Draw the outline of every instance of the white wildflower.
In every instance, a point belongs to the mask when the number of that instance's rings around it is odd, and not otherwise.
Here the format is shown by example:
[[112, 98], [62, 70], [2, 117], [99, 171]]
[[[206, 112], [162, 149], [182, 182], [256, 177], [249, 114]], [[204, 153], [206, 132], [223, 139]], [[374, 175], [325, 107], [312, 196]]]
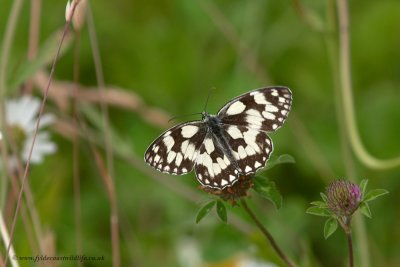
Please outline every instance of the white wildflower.
[[[5, 115], [7, 132], [15, 143], [20, 157], [25, 163], [28, 159], [30, 150], [35, 131], [37, 121], [37, 117], [40, 107], [40, 100], [30, 96], [22, 96], [21, 98], [13, 100], [6, 101], [5, 106]], [[57, 148], [56, 144], [51, 141], [48, 132], [41, 130], [46, 126], [47, 126], [53, 122], [55, 118], [52, 114], [43, 114], [41, 120], [40, 127], [32, 153], [31, 159], [31, 163], [38, 164], [42, 162], [45, 155], [56, 153]]]

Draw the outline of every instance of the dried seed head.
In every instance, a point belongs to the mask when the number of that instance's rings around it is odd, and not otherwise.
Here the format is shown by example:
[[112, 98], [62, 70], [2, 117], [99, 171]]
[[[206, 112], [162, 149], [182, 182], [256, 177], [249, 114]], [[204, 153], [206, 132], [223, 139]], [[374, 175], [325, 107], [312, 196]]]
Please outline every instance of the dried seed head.
[[352, 215], [356, 211], [359, 206], [361, 199], [362, 195], [359, 186], [348, 181], [344, 180], [336, 180], [330, 184], [327, 188], [327, 198], [328, 198], [327, 202], [328, 206], [332, 213], [338, 216], [345, 216], [347, 217]]

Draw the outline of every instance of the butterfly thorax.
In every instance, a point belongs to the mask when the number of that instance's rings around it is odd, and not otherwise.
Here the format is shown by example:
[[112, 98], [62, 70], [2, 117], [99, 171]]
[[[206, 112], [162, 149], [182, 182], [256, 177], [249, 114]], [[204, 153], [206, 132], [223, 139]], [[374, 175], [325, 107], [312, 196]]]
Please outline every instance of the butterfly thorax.
[[232, 149], [229, 144], [228, 140], [224, 133], [223, 124], [221, 120], [218, 116], [214, 115], [211, 115], [206, 112], [202, 112], [203, 122], [206, 123], [208, 130], [208, 134], [212, 139], [215, 145], [217, 145], [234, 165], [239, 172], [240, 170], [237, 161], [233, 155], [232, 153]]

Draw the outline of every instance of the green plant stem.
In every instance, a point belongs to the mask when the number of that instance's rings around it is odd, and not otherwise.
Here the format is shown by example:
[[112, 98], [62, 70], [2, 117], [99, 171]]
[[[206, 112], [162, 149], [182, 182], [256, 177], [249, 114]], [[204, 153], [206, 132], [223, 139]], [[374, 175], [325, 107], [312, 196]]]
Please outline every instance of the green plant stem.
[[353, 249], [352, 238], [351, 231], [350, 233], [346, 233], [348, 246], [349, 254], [349, 267], [354, 267], [353, 253]]
[[58, 60], [63, 42], [69, 28], [71, 20], [75, 11], [78, 1], [74, 1], [72, 5], [72, 9], [70, 15], [70, 16], [65, 25], [61, 39], [55, 56], [53, 61], [52, 66], [49, 77], [45, 90], [39, 112], [38, 119], [36, 123], [33, 137], [23, 175], [21, 186], [13, 219], [10, 234], [10, 238], [9, 243], [7, 247], [7, 253], [5, 259], [5, 264], [7, 267], [8, 258], [9, 254], [15, 231], [16, 223], [21, 205], [23, 192], [24, 192], [24, 187], [27, 179], [30, 166], [30, 162], [38, 133], [41, 119], [44, 109], [55, 70], [56, 64]]
[[384, 160], [376, 158], [369, 153], [364, 146], [361, 140], [357, 126], [354, 109], [353, 100], [351, 75], [350, 64], [350, 48], [349, 25], [349, 16], [347, 0], [336, 0], [339, 23], [339, 60], [340, 84], [343, 108], [345, 114], [344, 119], [347, 135], [351, 146], [358, 159], [366, 166], [375, 169], [391, 169], [400, 166], [400, 157]]
[[[335, 100], [338, 125], [340, 130], [341, 148], [342, 146], [343, 160], [346, 171], [346, 175], [351, 181], [356, 182], [356, 170], [355, 170], [353, 154], [351, 152], [351, 141], [347, 134], [349, 131], [346, 127], [347, 115], [345, 105], [343, 102], [344, 97], [341, 89], [342, 83], [343, 71], [340, 66], [340, 61], [343, 57], [339, 57], [340, 49], [337, 38], [338, 27], [337, 18], [337, 0], [330, 0], [327, 4], [327, 33], [325, 37], [328, 52], [332, 68], [333, 81], [336, 99]], [[360, 261], [361, 266], [367, 267], [371, 266], [368, 248], [368, 241], [364, 218], [358, 213], [354, 215], [354, 228], [356, 232], [356, 237], [358, 246], [356, 258]]]
[[270, 233], [263, 225], [248, 206], [246, 201], [242, 197], [241, 202], [243, 208], [249, 215], [255, 223], [257, 226], [265, 236], [273, 248], [279, 256], [287, 265], [287, 266], [294, 267], [296, 266], [289, 258], [280, 248]]
[[8, 65], [9, 57], [14, 37], [16, 27], [18, 20], [23, 4], [23, 0], [14, 0], [11, 8], [10, 15], [7, 22], [3, 40], [1, 49], [0, 62], [0, 134], [2, 135], [0, 148], [3, 161], [3, 170], [0, 174], [1, 175], [0, 180], [0, 207], [2, 207], [4, 203], [7, 190], [8, 164], [7, 140], [7, 136], [5, 114], [4, 100], [6, 93], [6, 80]]

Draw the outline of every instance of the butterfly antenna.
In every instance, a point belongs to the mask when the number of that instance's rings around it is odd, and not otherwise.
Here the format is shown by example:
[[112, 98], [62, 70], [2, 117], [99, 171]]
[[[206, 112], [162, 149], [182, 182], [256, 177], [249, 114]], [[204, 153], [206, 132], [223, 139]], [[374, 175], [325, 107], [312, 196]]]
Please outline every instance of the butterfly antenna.
[[177, 116], [175, 116], [168, 120], [168, 123], [170, 123], [170, 122], [179, 118], [190, 116], [199, 115], [203, 114], [198, 112], [196, 113], [188, 114]]
[[212, 92], [217, 89], [214, 87], [212, 87], [208, 92], [208, 94], [204, 108], [205, 113], [207, 110], [207, 108], [208, 102]]

